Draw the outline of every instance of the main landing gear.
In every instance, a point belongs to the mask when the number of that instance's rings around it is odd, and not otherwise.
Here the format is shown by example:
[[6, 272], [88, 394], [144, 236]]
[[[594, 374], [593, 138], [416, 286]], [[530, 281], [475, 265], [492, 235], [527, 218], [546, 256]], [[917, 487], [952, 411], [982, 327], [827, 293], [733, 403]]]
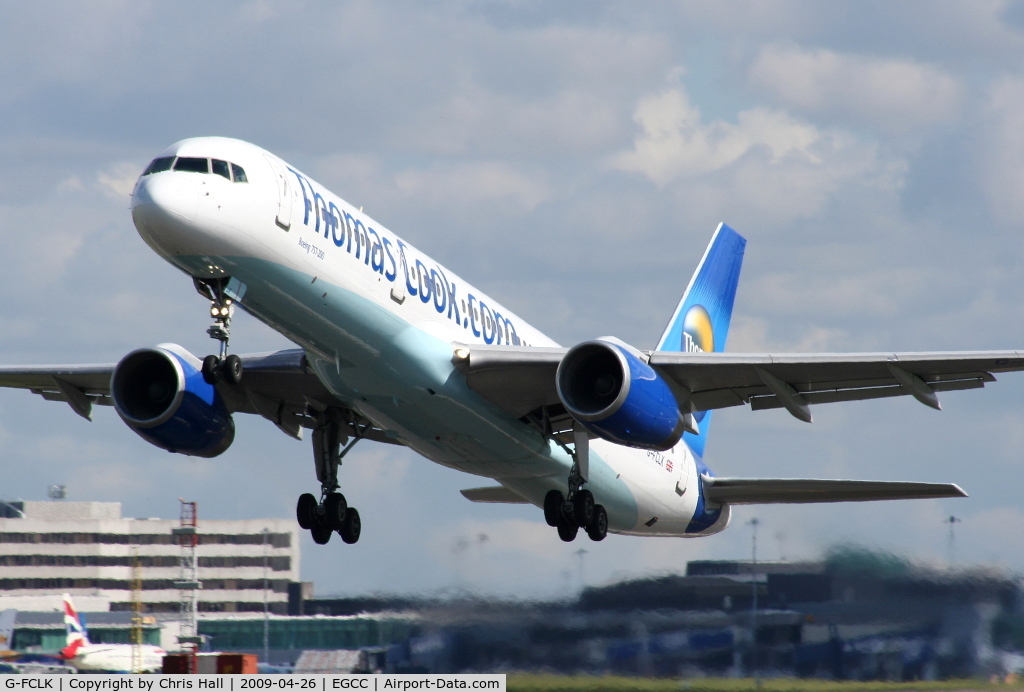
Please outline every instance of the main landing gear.
[[[317, 427], [313, 431], [313, 444], [317, 478], [321, 485], [320, 500], [310, 493], [304, 493], [299, 497], [296, 508], [296, 517], [300, 527], [310, 531], [314, 542], [322, 545], [328, 543], [333, 533], [337, 532], [345, 543], [353, 544], [358, 541], [361, 531], [361, 522], [358, 510], [348, 506], [345, 496], [339, 490], [338, 469], [344, 457], [362, 437], [366, 430], [362, 430], [356, 425], [349, 426], [338, 409], [329, 409], [318, 415]], [[350, 442], [346, 430], [355, 429], [355, 434]]]
[[606, 537], [608, 530], [608, 519], [606, 509], [601, 505], [596, 503], [591, 491], [583, 487], [589, 474], [589, 441], [586, 430], [576, 424], [573, 431], [573, 445], [572, 449], [560, 441], [556, 440], [574, 458], [567, 481], [567, 494], [553, 488], [546, 494], [544, 502], [544, 516], [548, 525], [556, 528], [562, 541], [569, 542], [573, 541], [582, 527], [593, 541], [601, 541]]
[[241, 359], [236, 355], [228, 355], [228, 345], [230, 338], [230, 321], [234, 311], [234, 302], [225, 294], [228, 278], [206, 279], [195, 278], [194, 283], [198, 292], [211, 301], [210, 315], [214, 320], [206, 332], [210, 337], [220, 342], [219, 355], [209, 355], [204, 358], [201, 371], [205, 381], [211, 385], [216, 384], [222, 379], [231, 384], [240, 384], [243, 368]]

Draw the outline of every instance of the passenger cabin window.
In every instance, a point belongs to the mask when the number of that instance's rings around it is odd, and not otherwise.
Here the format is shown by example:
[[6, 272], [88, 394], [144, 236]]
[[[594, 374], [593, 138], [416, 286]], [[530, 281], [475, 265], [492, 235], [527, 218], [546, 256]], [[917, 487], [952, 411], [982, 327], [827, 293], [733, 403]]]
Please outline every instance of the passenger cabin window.
[[235, 164], [231, 164], [232, 174], [232, 181], [242, 183], [248, 183], [247, 178], [244, 170], [239, 166]]
[[228, 162], [216, 159], [212, 159], [212, 172], [217, 175], [219, 175], [229, 180], [231, 179]]
[[159, 172], [170, 170], [174, 159], [173, 155], [169, 157], [162, 157], [154, 159], [145, 170], [143, 174], [144, 176]]
[[202, 173], [209, 173], [209, 160], [205, 158], [185, 157], [179, 157], [174, 165], [174, 171], [182, 171]]

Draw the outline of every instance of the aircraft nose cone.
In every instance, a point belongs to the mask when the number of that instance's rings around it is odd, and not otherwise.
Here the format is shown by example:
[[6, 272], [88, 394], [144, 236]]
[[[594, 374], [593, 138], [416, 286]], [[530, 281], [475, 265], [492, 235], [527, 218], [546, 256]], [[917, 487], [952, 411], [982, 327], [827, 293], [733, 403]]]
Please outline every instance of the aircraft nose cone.
[[199, 195], [198, 185], [191, 174], [171, 172], [162, 172], [141, 177], [132, 200], [132, 217], [137, 230], [145, 241], [162, 255], [171, 256], [179, 253], [190, 247], [190, 240], [194, 235], [192, 228], [197, 214]]
[[132, 203], [133, 214], [143, 213], [150, 216], [154, 213], [174, 216], [187, 222], [194, 221], [197, 211], [199, 194], [197, 185], [191, 175], [172, 172], [164, 172], [143, 177], [138, 184]]

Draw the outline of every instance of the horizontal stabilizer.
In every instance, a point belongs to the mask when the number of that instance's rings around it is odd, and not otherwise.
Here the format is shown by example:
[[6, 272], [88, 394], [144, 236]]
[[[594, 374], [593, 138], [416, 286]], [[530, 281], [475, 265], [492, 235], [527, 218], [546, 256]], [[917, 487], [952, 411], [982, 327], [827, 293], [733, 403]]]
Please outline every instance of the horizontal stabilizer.
[[705, 496], [708, 502], [718, 505], [727, 504], [817, 503], [966, 497], [966, 493], [956, 484], [909, 482], [809, 479], [778, 479], [732, 478], [702, 476]]
[[471, 501], [479, 503], [522, 504], [528, 504], [528, 501], [511, 490], [502, 486], [487, 487], [466, 489], [460, 491], [462, 495]]

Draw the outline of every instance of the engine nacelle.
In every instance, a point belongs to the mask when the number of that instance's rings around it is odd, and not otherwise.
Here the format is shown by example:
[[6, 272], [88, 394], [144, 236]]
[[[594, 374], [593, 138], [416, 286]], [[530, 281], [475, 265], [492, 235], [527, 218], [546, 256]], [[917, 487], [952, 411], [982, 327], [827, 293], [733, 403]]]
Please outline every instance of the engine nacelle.
[[111, 380], [111, 394], [116, 411], [129, 427], [151, 444], [166, 450], [191, 456], [214, 457], [225, 451], [233, 443], [234, 427], [231, 415], [215, 388], [206, 382], [190, 354], [179, 346], [166, 344], [154, 348], [136, 350], [125, 356], [114, 369]]
[[709, 510], [704, 507], [700, 507], [688, 526], [686, 533], [690, 536], [708, 536], [723, 532], [731, 522], [731, 505], [724, 505], [714, 510]]
[[557, 391], [563, 405], [574, 418], [599, 437], [622, 445], [653, 450], [667, 450], [674, 446], [683, 435], [685, 422], [675, 397], [668, 385], [640, 356], [639, 352], [616, 339], [602, 338], [579, 344], [569, 350], [559, 365], [556, 376]]

